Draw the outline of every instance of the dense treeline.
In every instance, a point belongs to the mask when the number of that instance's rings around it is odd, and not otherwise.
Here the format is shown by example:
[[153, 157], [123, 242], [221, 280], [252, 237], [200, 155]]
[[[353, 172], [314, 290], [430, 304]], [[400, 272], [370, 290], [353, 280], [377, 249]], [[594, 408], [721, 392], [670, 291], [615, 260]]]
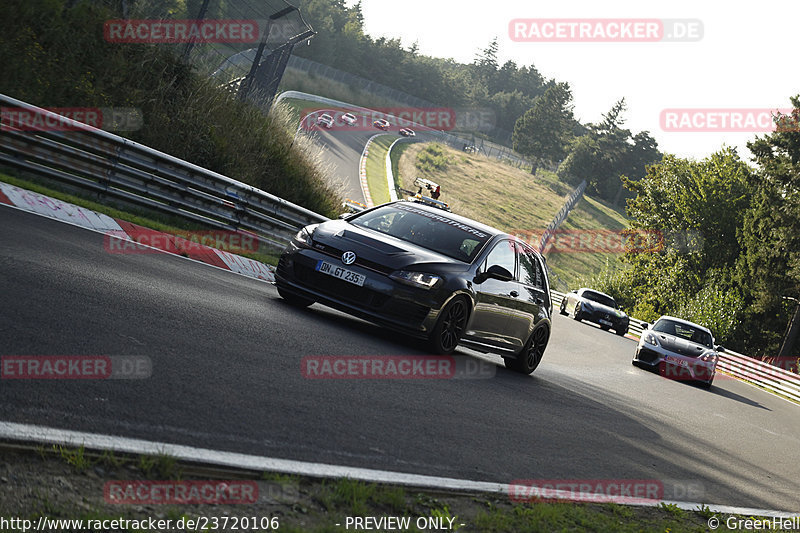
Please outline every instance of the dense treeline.
[[337, 193], [329, 187], [318, 165], [296, 147], [292, 148], [292, 137], [278, 113], [266, 117], [250, 105], [235, 100], [184, 64], [169, 47], [148, 45], [108, 43], [103, 36], [103, 22], [121, 15], [101, 2], [75, 2], [71, 0], [4, 0], [0, 9], [0, 55], [3, 59], [0, 92], [43, 107], [132, 107], [141, 111], [144, 123], [141, 129], [123, 133], [134, 140], [250, 184], [319, 212], [335, 215], [338, 211]]
[[[577, 183], [586, 178], [593, 193], [611, 201], [618, 201], [623, 191], [620, 177], [642, 178], [645, 166], [662, 158], [654, 139], [646, 132], [634, 134], [623, 127], [624, 99], [617, 103], [599, 125], [581, 125], [572, 115], [572, 95], [568, 84], [545, 79], [534, 66], [519, 66], [511, 60], [499, 65], [497, 39], [478, 52], [472, 64], [463, 64], [450, 60], [419, 55], [416, 44], [405, 50], [398, 39], [373, 38], [365, 34], [360, 3], [348, 8], [342, 0], [300, 0], [298, 4], [303, 15], [318, 33], [308, 46], [296, 47], [296, 54], [364, 77], [444, 106], [490, 108], [495, 114], [497, 127], [513, 133], [513, 148], [536, 162], [563, 163], [559, 173], [565, 181]], [[502, 142], [509, 142], [509, 138], [497, 138]]]
[[[617, 297], [633, 315], [650, 321], [662, 314], [672, 314], [693, 320], [712, 328], [719, 339], [739, 351], [767, 356], [777, 356], [800, 292], [800, 126], [800, 97], [793, 97], [794, 115], [777, 116], [776, 122], [781, 125], [775, 132], [757, 138], [747, 145], [754, 155], [754, 167], [743, 161], [734, 149], [726, 148], [700, 161], [667, 156], [659, 163], [648, 168], [645, 178], [637, 182], [626, 180], [626, 184], [636, 196], [627, 202], [632, 228], [662, 232], [665, 238], [664, 247], [658, 251], [632, 250], [624, 256], [622, 269], [602, 273], [588, 282]], [[797, 358], [797, 347], [783, 356]]]
[[498, 65], [498, 47], [496, 39], [477, 54], [473, 63], [464, 65], [451, 59], [436, 58], [419, 54], [416, 46], [403, 48], [399, 39], [373, 38], [364, 33], [363, 18], [359, 2], [348, 8], [343, 0], [299, 0], [297, 4], [305, 18], [317, 33], [308, 46], [297, 46], [295, 54], [369, 79], [443, 106], [489, 108], [494, 111], [498, 127], [510, 132], [518, 118], [533, 105], [534, 100], [551, 84], [532, 66], [518, 66], [512, 60]]

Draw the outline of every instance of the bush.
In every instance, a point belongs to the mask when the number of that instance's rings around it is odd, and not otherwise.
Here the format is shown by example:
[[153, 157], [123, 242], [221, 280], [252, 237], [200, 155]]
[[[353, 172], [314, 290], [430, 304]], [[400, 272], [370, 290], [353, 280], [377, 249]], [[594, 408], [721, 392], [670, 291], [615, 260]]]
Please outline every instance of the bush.
[[427, 172], [442, 171], [446, 169], [452, 161], [445, 153], [441, 145], [434, 143], [419, 152], [415, 166], [420, 170]]

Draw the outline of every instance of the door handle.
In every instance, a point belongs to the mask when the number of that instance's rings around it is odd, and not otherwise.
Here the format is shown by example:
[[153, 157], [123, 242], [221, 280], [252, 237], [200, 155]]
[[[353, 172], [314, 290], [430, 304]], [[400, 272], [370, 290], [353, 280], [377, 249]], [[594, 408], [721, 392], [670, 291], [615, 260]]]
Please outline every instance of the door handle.
[[515, 298], [519, 296], [519, 293], [516, 291], [512, 290], [510, 293], [510, 296]]

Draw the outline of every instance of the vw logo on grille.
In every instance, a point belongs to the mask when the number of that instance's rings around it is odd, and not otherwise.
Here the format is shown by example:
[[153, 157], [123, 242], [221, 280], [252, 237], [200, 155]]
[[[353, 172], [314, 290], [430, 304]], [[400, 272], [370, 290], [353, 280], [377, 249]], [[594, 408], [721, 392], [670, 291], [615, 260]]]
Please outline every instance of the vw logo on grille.
[[348, 251], [343, 253], [342, 257], [342, 261], [345, 265], [349, 265], [353, 264], [356, 260], [356, 255], [353, 251]]

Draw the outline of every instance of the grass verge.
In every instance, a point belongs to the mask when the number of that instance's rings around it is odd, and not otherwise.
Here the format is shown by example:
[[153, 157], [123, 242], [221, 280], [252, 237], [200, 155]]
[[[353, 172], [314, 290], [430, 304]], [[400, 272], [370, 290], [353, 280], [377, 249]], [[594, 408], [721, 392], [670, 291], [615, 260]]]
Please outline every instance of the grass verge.
[[559, 182], [533, 175], [517, 168], [479, 154], [468, 154], [437, 143], [418, 143], [405, 148], [399, 159], [398, 172], [402, 188], [417, 190], [413, 183], [416, 177], [429, 179], [441, 185], [441, 199], [449, 204], [454, 212], [474, 219], [506, 231], [537, 231], [546, 227], [564, 203], [568, 188], [563, 188]]
[[[510, 233], [533, 236], [536, 241], [561, 207], [573, 188], [559, 179], [555, 173], [540, 168], [535, 175], [502, 162], [479, 154], [468, 154], [434, 143], [401, 146], [402, 150], [397, 150], [398, 168], [394, 178], [400, 181], [402, 187], [415, 190], [413, 183], [415, 176], [430, 179], [442, 186], [442, 199], [450, 204], [453, 211], [486, 223]], [[616, 231], [627, 227], [624, 210], [585, 195], [572, 211], [560, 229], [570, 231], [579, 231], [599, 229]], [[547, 256], [549, 266], [559, 279], [571, 286], [605, 268], [606, 263], [616, 264], [619, 254], [609, 253], [555, 253], [551, 251]]]
[[[618, 232], [628, 227], [626, 215], [623, 208], [616, 208], [600, 200], [590, 197], [584, 196], [573, 209], [559, 229], [569, 236], [587, 237], [601, 244], [621, 243], [622, 239]], [[548, 265], [558, 276], [572, 288], [576, 288], [594, 275], [607, 269], [615, 269], [622, 254], [603, 251], [600, 247], [595, 251], [590, 251], [593, 247], [589, 246], [587, 251], [576, 251], [577, 247], [564, 247], [560, 252], [555, 246], [547, 255]], [[604, 230], [610, 230], [615, 233], [609, 233]]]
[[390, 201], [386, 169], [386, 159], [389, 146], [398, 138], [394, 135], [383, 135], [375, 137], [369, 147], [366, 164], [366, 171], [368, 187], [374, 204], [377, 205]]
[[[437, 523], [449, 531], [522, 532], [576, 531], [697, 533], [707, 531], [708, 520], [715, 516], [724, 524], [729, 515], [716, 515], [705, 506], [688, 512], [673, 505], [644, 507], [604, 504], [536, 501], [515, 503], [506, 495], [458, 492], [442, 492], [385, 484], [367, 483], [347, 478], [321, 479], [277, 473], [215, 468], [183, 463], [165, 455], [151, 456], [126, 455], [61, 447], [13, 448], [6, 445], [0, 451], [0, 518], [24, 517], [35, 522], [40, 518], [98, 520], [120, 518], [131, 520], [162, 519], [195, 519], [202, 516], [235, 517], [277, 518], [280, 531], [332, 532], [344, 530], [349, 518], [360, 517], [396, 517], [408, 519], [408, 526], [394, 531], [431, 531]], [[104, 488], [108, 482], [121, 481], [161, 481], [234, 480], [249, 481], [258, 485], [258, 500], [249, 504], [119, 504], [106, 500]], [[123, 531], [138, 531], [132, 527]]]

